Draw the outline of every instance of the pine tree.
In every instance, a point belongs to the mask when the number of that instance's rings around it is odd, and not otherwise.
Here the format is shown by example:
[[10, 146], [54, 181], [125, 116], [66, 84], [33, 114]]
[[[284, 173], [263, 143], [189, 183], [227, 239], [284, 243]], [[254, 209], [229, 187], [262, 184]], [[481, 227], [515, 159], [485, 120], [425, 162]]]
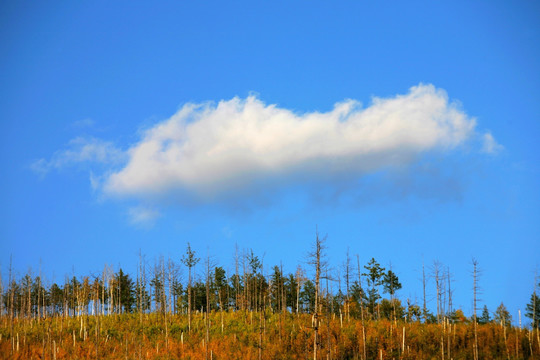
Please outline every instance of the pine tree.
[[220, 311], [228, 307], [228, 301], [229, 300], [225, 301], [225, 297], [227, 290], [227, 283], [226, 274], [225, 270], [221, 267], [215, 267], [214, 272], [214, 282], [216, 293], [217, 291], [216, 297], [219, 303]]
[[308, 313], [312, 312], [314, 308], [315, 298], [315, 286], [311, 280], [306, 280], [304, 284], [300, 293], [300, 306], [304, 312]]
[[373, 257], [364, 267], [367, 271], [367, 273], [362, 274], [367, 277], [368, 285], [370, 287], [368, 291], [368, 301], [369, 309], [372, 315], [375, 315], [375, 306], [380, 297], [379, 293], [378, 288], [382, 283], [382, 279], [384, 274], [384, 270], [376, 260]]
[[150, 280], [150, 285], [152, 289], [152, 298], [153, 296], [156, 311], [164, 313], [166, 310], [162, 301], [165, 289], [164, 288], [164, 282], [161, 275], [162, 275], [158, 267], [154, 271], [154, 277]]
[[281, 272], [280, 267], [277, 265], [273, 267], [273, 272], [270, 279], [271, 283], [271, 301], [272, 307], [274, 311], [278, 311], [282, 310], [283, 303], [281, 305], [282, 300], [282, 296], [281, 292], [283, 288], [284, 282], [283, 276]]
[[388, 270], [388, 272], [384, 274], [382, 282], [383, 286], [383, 290], [384, 292], [389, 294], [393, 297], [396, 291], [402, 288], [402, 286], [397, 276], [392, 270]]
[[286, 308], [290, 308], [293, 314], [297, 312], [296, 305], [297, 307], [297, 294], [298, 282], [296, 278], [293, 274], [288, 274], [290, 275], [286, 278], [284, 286], [286, 294], [285, 293], [286, 301]]
[[481, 324], [486, 324], [490, 322], [491, 321], [490, 316], [488, 309], [486, 305], [484, 305], [483, 309], [482, 314], [478, 319], [478, 323]]
[[391, 300], [390, 298], [390, 303], [393, 309], [393, 319], [400, 318], [403, 316], [398, 313], [399, 308], [400, 308], [403, 313], [401, 305], [400, 303], [398, 307], [395, 301], [400, 302], [394, 298], [395, 292], [400, 289], [402, 286], [396, 274], [392, 270], [388, 270], [388, 272], [383, 275], [382, 283], [383, 287], [383, 291], [390, 294]]
[[119, 300], [124, 312], [130, 313], [134, 311], [136, 299], [135, 298], [135, 293], [134, 284], [129, 274], [125, 274], [121, 268], [120, 268], [118, 273], [116, 275], [117, 283], [119, 287], [120, 291]]
[[360, 309], [360, 306], [364, 306], [366, 302], [366, 295], [363, 290], [362, 286], [357, 282], [359, 281], [354, 281], [351, 286], [351, 289], [350, 289], [352, 301], [358, 304], [358, 309]]
[[531, 296], [531, 298], [530, 303], [526, 305], [526, 311], [525, 316], [526, 316], [531, 319], [533, 328], [539, 328], [540, 326], [540, 299], [535, 291]]

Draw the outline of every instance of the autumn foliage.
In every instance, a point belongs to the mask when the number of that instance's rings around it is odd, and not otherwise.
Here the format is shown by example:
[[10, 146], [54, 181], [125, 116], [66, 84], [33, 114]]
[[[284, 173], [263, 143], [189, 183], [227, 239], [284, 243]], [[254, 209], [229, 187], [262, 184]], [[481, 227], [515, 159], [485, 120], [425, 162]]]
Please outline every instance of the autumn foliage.
[[[193, 314], [191, 331], [189, 332], [187, 314], [167, 316], [156, 313], [142, 315], [134, 314], [89, 315], [25, 319], [2, 318], [0, 333], [0, 358], [5, 359], [245, 359], [301, 359], [312, 358], [313, 344], [312, 316], [308, 314], [293, 314], [289, 312], [255, 311], [213, 311], [208, 315], [198, 312]], [[472, 359], [473, 326], [469, 323], [447, 321], [443, 324], [428, 324], [407, 321], [345, 319], [334, 314], [320, 317], [319, 340], [319, 359]], [[529, 330], [493, 323], [478, 326], [479, 352], [481, 359], [529, 359], [538, 358], [540, 351], [535, 340], [536, 335]]]

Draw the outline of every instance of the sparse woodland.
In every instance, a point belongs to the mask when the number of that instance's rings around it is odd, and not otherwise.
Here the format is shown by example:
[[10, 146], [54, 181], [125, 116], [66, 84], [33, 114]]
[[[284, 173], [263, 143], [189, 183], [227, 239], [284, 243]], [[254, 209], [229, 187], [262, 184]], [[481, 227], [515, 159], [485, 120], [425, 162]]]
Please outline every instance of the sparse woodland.
[[[40, 275], [16, 277], [10, 265], [7, 283], [0, 288], [0, 358], [7, 359], [372, 359], [540, 359], [540, 302], [534, 290], [523, 314], [531, 320], [531, 326], [512, 325], [512, 318], [503, 303], [492, 313], [486, 307], [466, 316], [461, 309], [453, 309], [450, 271], [438, 262], [423, 269], [424, 295], [420, 304], [398, 298], [402, 284], [392, 269], [385, 269], [373, 258], [366, 265], [347, 253], [342, 264], [330, 266], [325, 259], [325, 239], [317, 235], [306, 265], [289, 274], [283, 273], [281, 264], [267, 268], [253, 251], [236, 251], [231, 273], [214, 263], [211, 258], [202, 259], [188, 243], [185, 254], [180, 254], [177, 261], [160, 258], [151, 265], [141, 254], [136, 274], [129, 274], [106, 266], [98, 273], [80, 277], [68, 276], [62, 284], [48, 283]], [[431, 312], [426, 306], [426, 278], [435, 286], [436, 311]], [[476, 305], [477, 263], [473, 260], [471, 284], [473, 288], [471, 298]]]

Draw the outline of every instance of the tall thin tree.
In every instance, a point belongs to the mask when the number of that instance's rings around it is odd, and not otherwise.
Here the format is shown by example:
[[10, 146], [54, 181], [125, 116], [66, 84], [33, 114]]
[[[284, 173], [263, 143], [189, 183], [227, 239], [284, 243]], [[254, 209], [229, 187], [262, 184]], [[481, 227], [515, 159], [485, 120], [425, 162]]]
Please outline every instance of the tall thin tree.
[[473, 315], [472, 317], [474, 329], [474, 333], [473, 354], [474, 360], [478, 360], [479, 356], [478, 352], [478, 340], [477, 321], [477, 317], [476, 313], [477, 309], [478, 281], [479, 272], [477, 259], [472, 258], [473, 272]]
[[191, 272], [192, 274], [192, 269], [200, 260], [200, 258], [197, 258], [195, 252], [191, 248], [190, 244], [188, 241], [186, 252], [182, 258], [182, 262], [188, 269], [188, 328], [191, 332], [191, 299], [192, 283], [192, 279]]
[[317, 360], [317, 356], [319, 343], [319, 334], [318, 332], [319, 328], [320, 286], [321, 272], [325, 266], [323, 250], [325, 249], [324, 243], [328, 237], [321, 238], [317, 229], [316, 233], [316, 237], [314, 247], [312, 251], [309, 255], [309, 264], [314, 266], [315, 270], [315, 302], [313, 312], [313, 328], [314, 332], [313, 353], [313, 359]]

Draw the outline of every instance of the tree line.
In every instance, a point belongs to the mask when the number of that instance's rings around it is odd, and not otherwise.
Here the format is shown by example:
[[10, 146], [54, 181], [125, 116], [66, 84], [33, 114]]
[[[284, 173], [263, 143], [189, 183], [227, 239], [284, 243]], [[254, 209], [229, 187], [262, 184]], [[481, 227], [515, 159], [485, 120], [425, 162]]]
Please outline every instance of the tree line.
[[[76, 327], [84, 344], [89, 338], [89, 332], [94, 331], [95, 359], [110, 339], [118, 337], [117, 329], [122, 327], [114, 318], [130, 323], [137, 318], [136, 330], [125, 330], [123, 337], [115, 340], [127, 348], [129, 333], [135, 343], [152, 343], [159, 355], [159, 342], [152, 340], [155, 328], [164, 336], [167, 353], [180, 343], [182, 358], [187, 351], [184, 347], [184, 332], [203, 344], [206, 359], [211, 358], [213, 343], [224, 345], [219, 339], [229, 336], [228, 341], [238, 342], [239, 336], [248, 336], [241, 346], [258, 349], [259, 359], [263, 358], [263, 348], [269, 349], [278, 338], [281, 346], [287, 337], [305, 347], [309, 341], [314, 359], [335, 353], [352, 350], [357, 358], [366, 359], [391, 354], [404, 358], [439, 353], [442, 360], [460, 352], [477, 360], [489, 344], [486, 339], [495, 335], [500, 338], [491, 352], [511, 358], [511, 354], [533, 356], [535, 346], [540, 349], [540, 304], [535, 287], [524, 314], [531, 319], [531, 330], [522, 334], [521, 326], [512, 328], [512, 317], [502, 302], [493, 314], [485, 306], [477, 317], [478, 263], [473, 259], [473, 313], [468, 317], [459, 309], [454, 309], [452, 302], [453, 291], [450, 270], [436, 261], [427, 271], [422, 267], [423, 302], [400, 301], [398, 292], [403, 288], [398, 276], [391, 267], [387, 269], [373, 258], [362, 265], [357, 254], [354, 258], [348, 251], [340, 267], [332, 268], [326, 258], [326, 237], [320, 237], [317, 231], [313, 247], [308, 255], [307, 271], [299, 265], [294, 273], [284, 273], [282, 264], [272, 266], [266, 274], [262, 259], [251, 250], [235, 251], [233, 271], [228, 272], [209, 257], [201, 259], [189, 242], [177, 261], [161, 257], [150, 264], [140, 253], [136, 274], [106, 266], [97, 274], [66, 277], [62, 283], [47, 284], [40, 275], [34, 276], [29, 273], [17, 279], [10, 265], [6, 287], [0, 281], [0, 313], [4, 327], [0, 329], [0, 347], [3, 335], [10, 339], [10, 354], [18, 354], [20, 330], [30, 335], [35, 323], [47, 324], [48, 353], [57, 356], [55, 335], [65, 349], [64, 321], [71, 330], [73, 339], [72, 352], [76, 347]], [[436, 311], [427, 308], [426, 291], [428, 277], [434, 279]], [[336, 341], [347, 334], [357, 339], [343, 349], [336, 348]], [[413, 331], [412, 337], [406, 350], [406, 331]], [[221, 324], [220, 336], [216, 336], [216, 320]], [[239, 321], [249, 326], [236, 331]], [[189, 348], [196, 353], [196, 340]], [[283, 328], [289, 328], [290, 335], [283, 334]], [[44, 332], [38, 336], [45, 345]], [[418, 334], [418, 326], [426, 326]], [[283, 350], [277, 347], [274, 355]], [[58, 318], [61, 322], [58, 334]]]
[[[429, 311], [426, 304], [426, 273], [423, 269], [424, 298], [422, 304], [413, 303], [407, 299], [405, 304], [395, 296], [402, 286], [396, 273], [391, 269], [385, 269], [373, 258], [362, 267], [358, 259], [352, 259], [348, 252], [339, 272], [332, 271], [324, 260], [320, 263], [318, 279], [310, 278], [300, 265], [294, 273], [284, 274], [282, 264], [272, 266], [269, 274], [263, 274], [263, 262], [251, 249], [240, 254], [236, 249], [234, 261], [235, 270], [231, 275], [221, 266], [214, 265], [211, 259], [206, 259], [201, 276], [194, 276], [196, 267], [201, 260], [188, 242], [185, 252], [179, 262], [161, 257], [150, 267], [144, 257], [140, 254], [137, 273], [133, 275], [124, 272], [122, 268], [115, 272], [112, 267], [106, 266], [99, 274], [66, 277], [63, 283], [46, 286], [40, 275], [33, 276], [29, 273], [17, 280], [10, 266], [7, 286], [0, 285], [0, 314], [15, 317], [34, 317], [157, 312], [173, 314], [189, 314], [193, 311], [230, 310], [249, 310], [256, 311], [270, 309], [275, 312], [286, 311], [293, 313], [313, 313], [316, 306], [323, 306], [329, 313], [366, 320], [393, 319], [439, 323], [445, 319], [455, 322], [472, 321], [476, 314], [466, 317], [461, 309], [453, 309], [450, 271], [436, 261], [430, 270], [436, 286], [436, 312]], [[476, 321], [481, 324], [493, 321], [511, 325], [512, 317], [502, 302], [492, 314], [485, 305]], [[540, 300], [535, 289], [526, 308], [525, 316], [531, 320], [532, 327], [538, 328], [540, 320]], [[190, 273], [187, 281], [183, 282], [183, 269]]]

